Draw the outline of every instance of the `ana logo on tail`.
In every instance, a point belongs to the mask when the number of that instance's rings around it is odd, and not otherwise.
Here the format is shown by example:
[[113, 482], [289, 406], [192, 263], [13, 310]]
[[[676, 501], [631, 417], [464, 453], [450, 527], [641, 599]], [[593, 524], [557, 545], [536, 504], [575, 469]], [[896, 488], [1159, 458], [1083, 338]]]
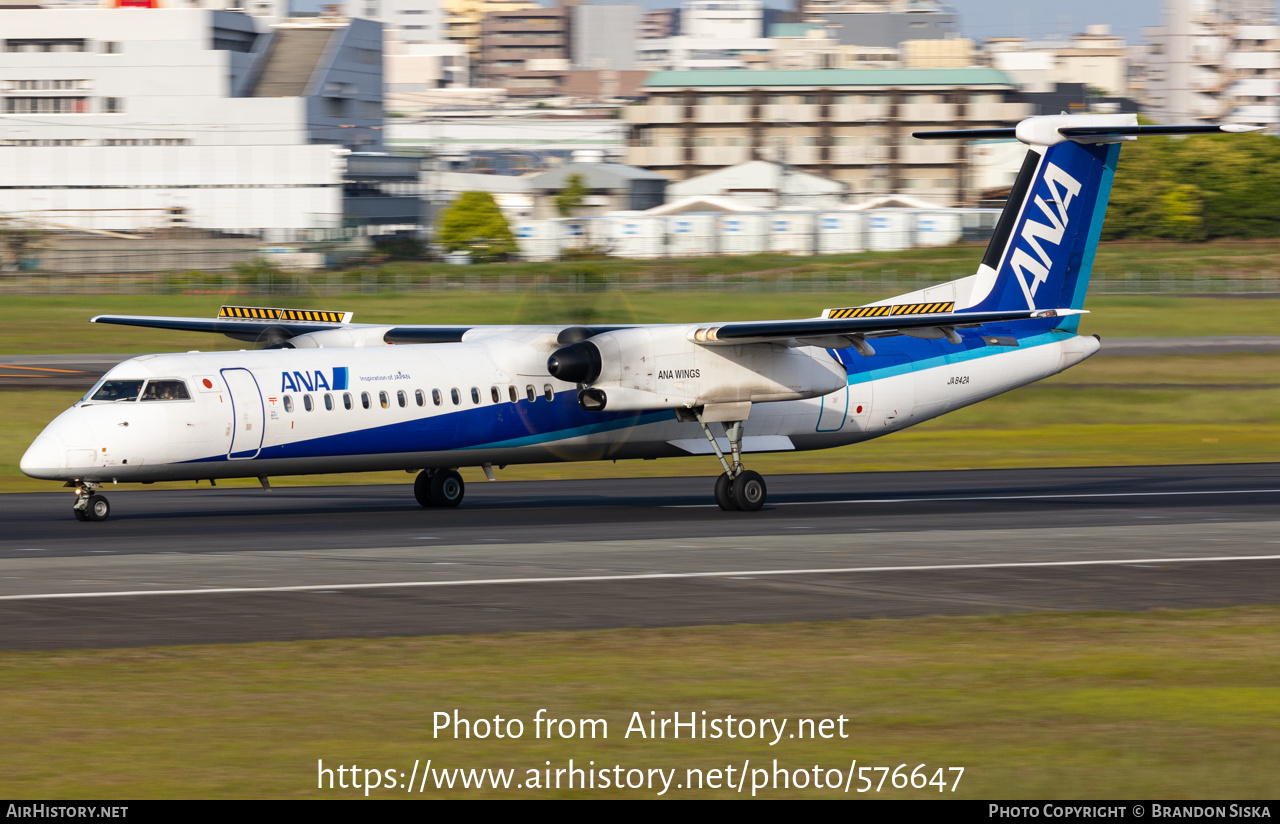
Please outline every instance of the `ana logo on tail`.
[[[1030, 309], [1036, 308], [1034, 297], [1040, 285], [1047, 279], [1054, 262], [1040, 241], [1057, 246], [1061, 244], [1069, 219], [1068, 211], [1071, 201], [1081, 190], [1081, 183], [1069, 175], [1055, 164], [1050, 162], [1045, 165], [1044, 182], [1047, 186], [1050, 200], [1046, 201], [1042, 195], [1036, 194], [1035, 202], [1047, 220], [1048, 224], [1036, 222], [1028, 216], [1023, 225], [1020, 237], [1022, 243], [1013, 250], [1010, 265], [1023, 291]], [[1034, 258], [1027, 247], [1034, 251]]]

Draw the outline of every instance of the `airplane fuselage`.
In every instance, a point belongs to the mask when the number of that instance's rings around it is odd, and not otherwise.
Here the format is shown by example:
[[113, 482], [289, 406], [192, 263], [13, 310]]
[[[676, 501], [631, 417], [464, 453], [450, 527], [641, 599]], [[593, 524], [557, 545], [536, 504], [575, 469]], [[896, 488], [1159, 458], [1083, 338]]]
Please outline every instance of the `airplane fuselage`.
[[[672, 409], [636, 412], [586, 411], [579, 406], [576, 386], [548, 376], [545, 362], [559, 327], [528, 327], [488, 336], [481, 330], [465, 342], [423, 345], [270, 350], [149, 355], [123, 362], [104, 377], [103, 381], [181, 381], [187, 398], [150, 398], [142, 391], [130, 400], [82, 400], [50, 424], [23, 458], [22, 471], [32, 476], [62, 481], [145, 482], [611, 459], [649, 459], [713, 453], [698, 423], [678, 420]], [[904, 337], [877, 341], [875, 356], [808, 347], [797, 350], [820, 366], [847, 374], [847, 387], [815, 398], [752, 404], [742, 449], [745, 453], [822, 449], [875, 438], [1062, 371], [1098, 351], [1097, 340], [1027, 322], [1001, 345], [991, 345], [974, 330], [962, 330], [962, 345]], [[697, 369], [661, 377], [696, 395]], [[713, 423], [723, 449], [729, 444]]]

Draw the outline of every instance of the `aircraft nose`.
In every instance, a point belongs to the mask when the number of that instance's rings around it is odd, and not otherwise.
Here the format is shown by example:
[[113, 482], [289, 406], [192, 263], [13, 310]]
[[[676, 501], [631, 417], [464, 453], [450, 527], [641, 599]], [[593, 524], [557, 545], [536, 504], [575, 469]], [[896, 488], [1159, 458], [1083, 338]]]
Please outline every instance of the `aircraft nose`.
[[20, 461], [20, 469], [25, 475], [35, 478], [57, 480], [62, 469], [65, 447], [48, 434], [40, 434], [26, 451]]

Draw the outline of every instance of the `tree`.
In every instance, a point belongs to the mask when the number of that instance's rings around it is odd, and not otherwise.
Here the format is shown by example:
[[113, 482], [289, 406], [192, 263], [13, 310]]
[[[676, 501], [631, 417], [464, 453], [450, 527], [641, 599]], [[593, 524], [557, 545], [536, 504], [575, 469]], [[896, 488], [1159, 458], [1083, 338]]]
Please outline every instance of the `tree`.
[[576, 210], [582, 207], [589, 192], [585, 184], [582, 174], [575, 173], [570, 175], [567, 179], [565, 188], [556, 196], [554, 200], [557, 211], [561, 217], [571, 217]]
[[518, 249], [513, 233], [490, 193], [486, 192], [473, 191], [462, 193], [456, 201], [443, 213], [437, 229], [436, 240], [448, 251], [470, 251], [473, 260], [485, 261], [505, 258], [516, 253]]
[[0, 217], [0, 271], [5, 270], [5, 257], [12, 260], [15, 272], [21, 270], [23, 262], [42, 249], [45, 242], [45, 232], [35, 226], [14, 218]]

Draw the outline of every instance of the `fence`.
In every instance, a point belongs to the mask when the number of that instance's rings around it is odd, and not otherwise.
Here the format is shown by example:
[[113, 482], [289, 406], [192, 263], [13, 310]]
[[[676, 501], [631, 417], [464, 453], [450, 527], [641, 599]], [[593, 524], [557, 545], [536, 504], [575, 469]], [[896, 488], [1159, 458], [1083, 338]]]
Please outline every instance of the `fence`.
[[[543, 274], [472, 272], [457, 266], [457, 272], [392, 273], [380, 269], [289, 274], [281, 272], [89, 275], [20, 274], [0, 276], [0, 295], [223, 295], [227, 296], [313, 298], [362, 293], [434, 293], [454, 291], [580, 293], [617, 291], [648, 292], [688, 291], [780, 293], [838, 293], [887, 296], [916, 290], [973, 273], [925, 274], [885, 269], [875, 273], [859, 272], [793, 275], [785, 272], [767, 274], [699, 275], [668, 271], [617, 275], [599, 274], [584, 266], [581, 270]], [[1093, 273], [1090, 294], [1129, 295], [1280, 295], [1280, 273], [1265, 273], [1246, 278], [1178, 273]]]

